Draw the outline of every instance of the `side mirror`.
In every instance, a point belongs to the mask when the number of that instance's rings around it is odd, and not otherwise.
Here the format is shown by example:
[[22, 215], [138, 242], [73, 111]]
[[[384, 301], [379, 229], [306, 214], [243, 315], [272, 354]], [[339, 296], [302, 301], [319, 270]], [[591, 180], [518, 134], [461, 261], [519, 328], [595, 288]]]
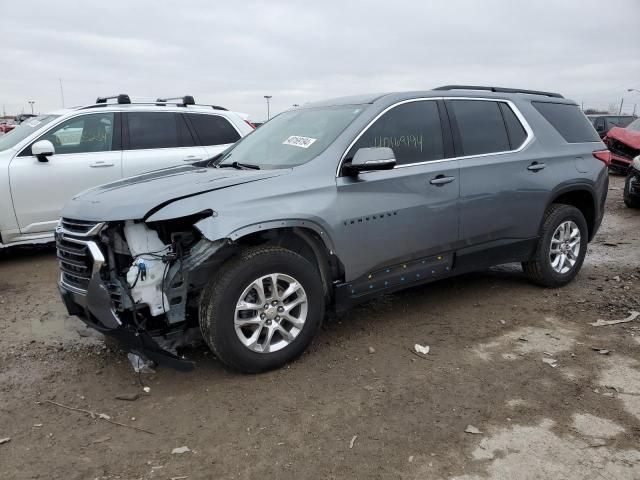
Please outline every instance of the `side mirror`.
[[396, 161], [394, 153], [392, 149], [388, 147], [373, 147], [369, 148], [361, 148], [357, 150], [350, 164], [344, 165], [344, 172], [348, 175], [356, 175], [363, 171], [386, 170], [392, 169], [396, 166]]
[[47, 140], [41, 140], [34, 143], [31, 148], [32, 155], [36, 156], [37, 159], [41, 162], [49, 162], [47, 157], [55, 154], [55, 150], [54, 146], [51, 141]]

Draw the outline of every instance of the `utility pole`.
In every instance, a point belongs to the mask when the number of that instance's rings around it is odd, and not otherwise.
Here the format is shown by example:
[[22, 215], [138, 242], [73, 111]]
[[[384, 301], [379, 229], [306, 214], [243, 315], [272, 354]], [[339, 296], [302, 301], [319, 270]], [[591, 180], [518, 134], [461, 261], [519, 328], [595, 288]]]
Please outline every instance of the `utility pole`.
[[267, 122], [270, 118], [270, 100], [272, 97], [272, 95], [264, 95], [265, 100], [266, 98], [267, 108]]
[[63, 89], [63, 86], [61, 78], [59, 78], [60, 90], [61, 94], [62, 108], [66, 107], [65, 106], [64, 95]]
[[31, 111], [32, 116], [34, 113], [34, 107], [35, 101], [28, 101], [29, 105], [30, 103]]
[[624, 99], [625, 98], [621, 98], [620, 107], [619, 106], [619, 111], [618, 115], [621, 115]]

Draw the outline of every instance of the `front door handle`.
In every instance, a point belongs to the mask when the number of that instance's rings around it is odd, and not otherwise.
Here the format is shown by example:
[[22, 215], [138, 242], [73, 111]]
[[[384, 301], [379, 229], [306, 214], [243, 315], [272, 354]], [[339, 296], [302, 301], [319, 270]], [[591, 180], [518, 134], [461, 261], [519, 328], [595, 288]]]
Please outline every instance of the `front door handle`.
[[115, 165], [114, 163], [108, 163], [104, 161], [97, 161], [89, 165], [92, 168], [98, 168], [111, 167]]
[[432, 185], [438, 186], [442, 186], [449, 183], [453, 182], [455, 179], [455, 177], [442, 175], [439, 175], [432, 179], [428, 182]]
[[541, 170], [545, 168], [546, 165], [543, 163], [534, 162], [527, 167], [528, 171], [532, 171], [536, 172]]
[[184, 162], [193, 162], [202, 160], [202, 158], [200, 157], [192, 156], [188, 156], [183, 159]]

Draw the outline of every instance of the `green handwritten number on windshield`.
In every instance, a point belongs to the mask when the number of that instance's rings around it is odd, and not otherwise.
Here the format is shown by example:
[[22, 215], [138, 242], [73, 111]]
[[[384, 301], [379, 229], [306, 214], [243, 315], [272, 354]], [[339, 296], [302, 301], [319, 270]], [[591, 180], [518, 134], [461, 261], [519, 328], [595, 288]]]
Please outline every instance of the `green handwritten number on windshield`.
[[403, 135], [401, 136], [384, 136], [374, 137], [374, 147], [404, 148], [416, 149], [422, 152], [423, 150], [423, 135]]

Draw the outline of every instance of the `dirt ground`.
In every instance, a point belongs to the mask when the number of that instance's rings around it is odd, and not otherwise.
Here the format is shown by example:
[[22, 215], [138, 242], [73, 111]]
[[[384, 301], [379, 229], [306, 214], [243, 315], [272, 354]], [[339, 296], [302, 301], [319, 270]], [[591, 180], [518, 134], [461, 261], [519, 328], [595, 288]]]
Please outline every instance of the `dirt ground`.
[[[551, 479], [640, 479], [640, 321], [596, 327], [590, 322], [621, 319], [640, 309], [640, 213], [622, 205], [622, 177], [612, 177], [606, 217], [576, 281], [560, 290], [545, 290], [527, 283], [518, 266], [508, 266], [416, 288], [379, 299], [328, 322], [306, 355], [286, 368], [259, 376], [238, 375], [224, 370], [203, 347], [186, 352], [199, 363], [195, 371], [183, 374], [163, 367], [138, 379], [123, 353], [110, 351], [100, 337], [66, 314], [56, 291], [57, 267], [53, 248], [21, 249], [0, 253], [0, 437], [11, 441], [0, 444], [0, 479], [159, 479], [252, 478]], [[110, 420], [145, 429], [147, 433], [56, 406], [48, 401], [108, 415]], [[425, 359], [410, 351], [416, 343], [432, 347]], [[136, 401], [117, 400], [116, 395], [140, 393]], [[187, 446], [187, 453], [172, 454], [173, 448]], [[465, 433], [468, 425], [480, 433]], [[151, 389], [146, 394], [139, 380]]]

